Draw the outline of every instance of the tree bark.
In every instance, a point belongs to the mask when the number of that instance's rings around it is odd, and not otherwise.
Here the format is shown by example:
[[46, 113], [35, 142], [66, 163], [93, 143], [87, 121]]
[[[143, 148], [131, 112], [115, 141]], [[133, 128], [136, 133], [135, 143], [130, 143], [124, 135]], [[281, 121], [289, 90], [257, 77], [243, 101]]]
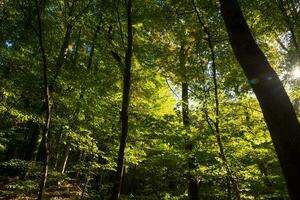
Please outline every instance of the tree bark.
[[221, 11], [227, 30], [232, 48], [237, 59], [244, 71], [258, 100], [268, 127], [284, 176], [286, 180], [287, 186], [291, 199], [299, 199], [300, 197], [299, 183], [300, 177], [300, 125], [291, 102], [278, 76], [269, 63], [264, 54], [256, 43], [250, 31], [237, 0], [220, 0], [221, 6]]
[[199, 198], [198, 183], [194, 176], [191, 172], [196, 168], [194, 156], [192, 154], [193, 145], [189, 135], [188, 135], [190, 131], [190, 125], [189, 110], [188, 83], [184, 82], [182, 84], [182, 118], [184, 127], [187, 132], [187, 135], [185, 139], [185, 149], [188, 155], [187, 154], [188, 170], [188, 194], [189, 200], [198, 200]]
[[186, 132], [185, 139], [185, 150], [187, 154], [188, 174], [187, 172], [188, 186], [188, 196], [189, 200], [198, 200], [199, 196], [198, 183], [194, 176], [192, 172], [196, 168], [194, 156], [192, 153], [193, 148], [193, 144], [190, 135], [190, 127], [191, 123], [189, 113], [189, 95], [188, 90], [189, 86], [187, 81], [186, 72], [186, 61], [188, 54], [188, 52], [190, 48], [185, 48], [185, 42], [182, 42], [179, 57], [180, 67], [183, 74], [182, 75], [182, 117], [183, 125]]
[[48, 79], [48, 71], [47, 60], [44, 47], [43, 38], [43, 33], [41, 17], [40, 12], [40, 8], [38, 0], [35, 0], [38, 22], [38, 37], [40, 49], [42, 57], [43, 67], [43, 79], [44, 95], [45, 107], [46, 105], [44, 120], [44, 126], [42, 132], [42, 140], [44, 149], [43, 164], [43, 168], [42, 175], [39, 187], [39, 193], [37, 199], [37, 200], [41, 200], [43, 197], [43, 195], [47, 179], [48, 173], [49, 157], [48, 136], [49, 128], [50, 126], [51, 112], [50, 97]]
[[127, 8], [126, 7], [127, 13], [127, 48], [125, 58], [125, 67], [123, 77], [123, 87], [122, 104], [121, 117], [120, 115], [121, 121], [121, 134], [119, 150], [118, 155], [116, 176], [115, 178], [115, 182], [113, 187], [111, 200], [115, 200], [119, 198], [121, 187], [123, 175], [124, 156], [128, 131], [128, 111], [130, 96], [131, 75], [132, 57], [132, 45], [133, 41], [132, 26], [132, 4], [131, 0], [127, 0], [126, 2]]
[[69, 144], [68, 143], [65, 147], [65, 152], [63, 161], [63, 165], [62, 168], [61, 173], [64, 174], [66, 166], [69, 156], [70, 148]]

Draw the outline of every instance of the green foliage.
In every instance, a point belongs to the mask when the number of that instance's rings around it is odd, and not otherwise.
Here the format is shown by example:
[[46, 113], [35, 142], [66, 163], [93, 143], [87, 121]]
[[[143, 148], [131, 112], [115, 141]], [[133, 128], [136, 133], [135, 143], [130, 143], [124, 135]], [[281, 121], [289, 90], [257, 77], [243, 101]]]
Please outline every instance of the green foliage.
[[20, 176], [24, 177], [26, 175], [28, 168], [28, 163], [26, 161], [14, 159], [13, 160], [9, 160], [11, 161], [1, 163], [0, 167], [1, 175], [6, 176]]
[[12, 196], [22, 198], [26, 197], [27, 195], [31, 195], [36, 194], [38, 185], [36, 181], [28, 180], [18, 180], [16, 181], [6, 185], [5, 186], [0, 192], [1, 196], [11, 198]]
[[[191, 1], [168, 0], [162, 1], [146, 0], [134, 0], [133, 5], [133, 61], [129, 113], [129, 131], [125, 155], [125, 173], [121, 199], [188, 199], [188, 174], [192, 175], [198, 182], [201, 199], [227, 199], [227, 173], [215, 135], [215, 121], [218, 116], [221, 142], [232, 176], [238, 183], [242, 199], [265, 199], [269, 198], [288, 199], [284, 181], [268, 131], [258, 104], [242, 71], [233, 55], [220, 14], [218, 1], [213, 0], [195, 1], [203, 26], [199, 21]], [[69, 0], [61, 1], [41, 1], [44, 41], [49, 70], [48, 71], [52, 109], [49, 137], [50, 156], [49, 177], [46, 189], [59, 190], [63, 183], [82, 189], [85, 185], [86, 198], [104, 199], [109, 197], [114, 178], [119, 145], [120, 121], [120, 111], [122, 99], [122, 85], [126, 40], [126, 11], [123, 1]], [[36, 34], [37, 24], [36, 8], [33, 0], [21, 1], [5, 1], [0, 2], [0, 16], [3, 21], [0, 34], [0, 176], [22, 177], [8, 183], [0, 182], [2, 196], [17, 195], [22, 196], [35, 195], [42, 163], [44, 149], [40, 144], [44, 120], [43, 78], [39, 45]], [[300, 41], [299, 12], [292, 9], [293, 4], [299, 8], [299, 3], [294, 0], [286, 1], [287, 17], [280, 9], [278, 1], [240, 0], [242, 8], [253, 35], [284, 83], [300, 118], [299, 89], [299, 78], [292, 77], [291, 72], [299, 66], [295, 42]], [[189, 110], [190, 126], [188, 130], [183, 126], [181, 86], [183, 81], [189, 84]], [[215, 58], [220, 114], [216, 116], [211, 52], [206, 31], [210, 32]], [[62, 48], [68, 24], [73, 26], [66, 48]], [[194, 159], [195, 169], [188, 170], [188, 159]], [[61, 69], [56, 68], [60, 52], [63, 52]], [[187, 140], [192, 143], [192, 150], [185, 149]], [[294, 36], [290, 35], [293, 27]]]
[[26, 161], [18, 159], [13, 159], [8, 161], [0, 163], [0, 175], [3, 176], [8, 176], [13, 177], [18, 176], [23, 178], [28, 177], [36, 177], [37, 175], [36, 176], [37, 171], [39, 168], [40, 167], [38, 163], [29, 161]]

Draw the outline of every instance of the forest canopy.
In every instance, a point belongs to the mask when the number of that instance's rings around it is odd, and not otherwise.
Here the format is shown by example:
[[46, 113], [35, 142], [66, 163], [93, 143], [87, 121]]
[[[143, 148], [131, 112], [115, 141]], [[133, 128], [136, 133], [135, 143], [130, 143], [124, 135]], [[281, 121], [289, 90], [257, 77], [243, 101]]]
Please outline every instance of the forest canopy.
[[300, 199], [298, 184], [300, 177], [300, 68], [300, 4], [297, 0], [97, 0], [1, 0], [0, 6], [0, 199], [128, 199], [152, 200], [161, 199], [169, 200], [260, 199]]

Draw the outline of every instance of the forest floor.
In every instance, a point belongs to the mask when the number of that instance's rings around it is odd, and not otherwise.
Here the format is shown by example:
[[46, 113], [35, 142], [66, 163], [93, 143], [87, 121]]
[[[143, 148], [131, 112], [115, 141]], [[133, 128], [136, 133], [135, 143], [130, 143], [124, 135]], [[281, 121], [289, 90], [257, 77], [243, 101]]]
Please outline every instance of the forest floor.
[[[12, 178], [8, 177], [0, 176], [0, 200], [31, 200], [36, 199], [37, 191], [36, 185], [32, 189], [33, 184], [29, 181], [21, 180], [17, 177]], [[81, 188], [78, 184], [74, 184], [66, 183], [65, 184], [61, 184], [54, 186], [49, 186], [46, 190], [44, 194], [44, 198], [47, 199], [54, 199], [67, 200], [80, 199], [82, 192]]]

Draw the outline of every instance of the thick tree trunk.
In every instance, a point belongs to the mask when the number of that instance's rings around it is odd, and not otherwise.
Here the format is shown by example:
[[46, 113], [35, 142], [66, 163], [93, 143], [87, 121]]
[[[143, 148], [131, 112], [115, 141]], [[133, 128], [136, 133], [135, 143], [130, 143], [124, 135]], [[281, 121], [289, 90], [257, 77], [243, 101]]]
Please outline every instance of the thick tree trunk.
[[126, 140], [128, 132], [128, 111], [130, 94], [131, 74], [131, 68], [132, 62], [131, 64], [132, 56], [132, 44], [133, 40], [132, 29], [132, 4], [131, 0], [127, 0], [126, 4], [127, 4], [127, 32], [128, 36], [127, 37], [127, 49], [125, 57], [125, 66], [123, 78], [123, 87], [122, 104], [121, 117], [120, 115], [121, 121], [121, 132], [120, 145], [118, 155], [117, 168], [114, 186], [113, 187], [111, 200], [115, 200], [119, 198], [122, 182], [123, 173], [124, 157], [125, 150], [126, 144]]
[[273, 142], [284, 176], [286, 180], [288, 189], [291, 199], [299, 199], [300, 197], [299, 183], [300, 177], [300, 126], [291, 102], [278, 76], [268, 62], [265, 56], [256, 43], [251, 33], [243, 15], [237, 0], [220, 0], [221, 6], [221, 12], [226, 26], [230, 41], [232, 47], [236, 57], [243, 69], [259, 102]]
[[36, 7], [37, 11], [38, 25], [38, 37], [40, 49], [42, 57], [43, 67], [43, 75], [44, 97], [45, 105], [46, 107], [44, 121], [44, 126], [42, 132], [42, 140], [44, 149], [43, 162], [43, 168], [42, 175], [39, 187], [39, 193], [38, 195], [37, 200], [41, 200], [43, 197], [43, 195], [47, 179], [48, 173], [49, 157], [48, 136], [49, 129], [50, 123], [51, 111], [50, 98], [48, 80], [48, 69], [46, 57], [43, 40], [43, 34], [42, 23], [40, 13], [40, 8], [38, 0], [35, 0]]
[[187, 135], [185, 141], [185, 149], [188, 155], [187, 159], [188, 165], [188, 194], [189, 200], [198, 200], [199, 198], [198, 183], [194, 176], [191, 172], [196, 168], [194, 156], [192, 154], [193, 145], [189, 135], [188, 135], [190, 131], [190, 127], [189, 108], [188, 85], [188, 83], [184, 82], [182, 84], [182, 118], [184, 127], [187, 132]]

